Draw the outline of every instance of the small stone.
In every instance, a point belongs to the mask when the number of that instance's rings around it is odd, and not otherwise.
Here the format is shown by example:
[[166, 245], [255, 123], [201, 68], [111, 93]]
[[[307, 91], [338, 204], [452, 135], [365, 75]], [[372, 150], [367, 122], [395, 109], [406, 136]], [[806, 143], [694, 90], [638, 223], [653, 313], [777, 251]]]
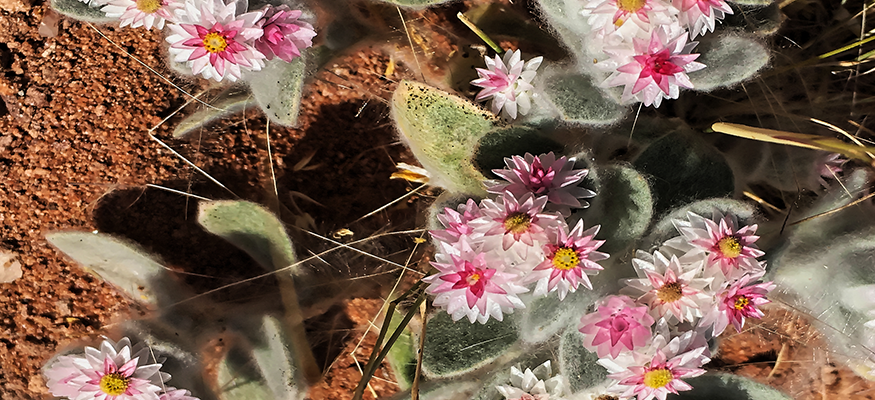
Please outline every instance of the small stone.
[[[59, 29], [58, 25], [60, 18], [60, 14], [51, 9], [48, 9], [43, 16], [38, 29], [38, 33], [43, 37], [57, 37]], [[43, 57], [47, 57], [44, 54]], [[52, 45], [52, 50], [54, 47]]]
[[15, 253], [5, 250], [0, 249], [0, 283], [10, 283], [22, 277], [23, 273], [21, 267], [21, 263], [17, 260], [17, 256]]

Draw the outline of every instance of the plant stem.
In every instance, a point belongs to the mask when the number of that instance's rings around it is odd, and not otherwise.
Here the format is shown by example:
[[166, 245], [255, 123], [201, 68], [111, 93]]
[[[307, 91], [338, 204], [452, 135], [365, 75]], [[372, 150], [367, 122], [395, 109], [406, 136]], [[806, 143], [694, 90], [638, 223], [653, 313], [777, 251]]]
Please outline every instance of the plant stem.
[[482, 40], [498, 54], [503, 54], [504, 50], [502, 49], [492, 40], [480, 29], [472, 22], [461, 12], [457, 12], [457, 17]]

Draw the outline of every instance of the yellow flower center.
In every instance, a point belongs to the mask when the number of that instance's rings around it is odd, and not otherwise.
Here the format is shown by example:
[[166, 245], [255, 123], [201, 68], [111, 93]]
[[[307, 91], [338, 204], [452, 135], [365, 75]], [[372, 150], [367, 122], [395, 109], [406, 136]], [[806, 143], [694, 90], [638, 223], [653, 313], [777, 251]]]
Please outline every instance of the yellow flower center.
[[128, 388], [130, 383], [130, 379], [118, 373], [110, 373], [112, 374], [107, 374], [102, 377], [99, 382], [99, 388], [106, 394], [112, 396], [119, 396], [125, 393]]
[[657, 369], [646, 372], [644, 376], [644, 385], [650, 388], [656, 389], [664, 387], [673, 380], [673, 376], [670, 370], [664, 369]]
[[619, 9], [628, 12], [633, 13], [637, 12], [645, 6], [647, 0], [618, 0], [617, 5]]
[[220, 34], [215, 32], [211, 32], [204, 36], [203, 41], [204, 49], [211, 53], [217, 53], [221, 52], [225, 50], [228, 44], [225, 38]]
[[162, 5], [162, 0], [136, 0], [136, 8], [144, 13], [149, 14], [154, 13], [160, 9]]
[[728, 258], [735, 258], [740, 255], [742, 250], [742, 246], [738, 239], [732, 236], [728, 236], [721, 239], [717, 242], [717, 246], [722, 255]]
[[504, 222], [504, 227], [507, 232], [517, 234], [526, 233], [524, 232], [528, 231], [531, 225], [531, 218], [528, 214], [524, 213], [513, 213], [506, 218]]
[[666, 303], [670, 303], [678, 300], [683, 297], [682, 287], [681, 283], [677, 282], [672, 282], [665, 284], [657, 290], [657, 297], [661, 300]]
[[742, 310], [748, 306], [750, 302], [748, 298], [744, 296], [740, 296], [735, 300], [734, 304], [734, 308], [737, 310]]
[[578, 254], [572, 248], [563, 247], [555, 251], [552, 261], [554, 268], [565, 271], [570, 270], [578, 266], [580, 260]]
[[481, 278], [481, 275], [478, 273], [474, 273], [468, 276], [466, 281], [469, 286], [476, 284]]

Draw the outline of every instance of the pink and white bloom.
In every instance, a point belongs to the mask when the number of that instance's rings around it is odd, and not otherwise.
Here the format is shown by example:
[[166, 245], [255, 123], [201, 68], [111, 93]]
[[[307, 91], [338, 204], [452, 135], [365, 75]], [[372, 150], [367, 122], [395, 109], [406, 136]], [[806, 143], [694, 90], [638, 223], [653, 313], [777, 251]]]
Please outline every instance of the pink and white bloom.
[[678, 15], [679, 22], [689, 29], [691, 38], [713, 31], [715, 27], [716, 20], [722, 20], [726, 14], [733, 14], [731, 7], [723, 0], [673, 0], [673, 4], [680, 12]]
[[549, 244], [544, 245], [543, 249], [546, 259], [535, 267], [533, 271], [526, 277], [527, 282], [537, 282], [534, 295], [543, 295], [558, 290], [560, 300], [564, 299], [568, 292], [575, 292], [581, 284], [588, 289], [592, 290], [592, 285], [587, 275], [594, 274], [603, 269], [597, 262], [609, 258], [607, 253], [596, 251], [606, 241], [593, 239], [600, 229], [598, 225], [584, 231], [583, 219], [579, 221], [569, 234], [567, 226], [563, 224], [557, 229], [548, 231]]
[[[741, 332], [746, 318], [762, 318], [764, 314], [759, 307], [771, 302], [765, 297], [777, 286], [772, 282], [768, 282], [750, 285], [749, 283], [762, 278], [762, 273], [750, 275], [745, 275], [718, 295], [718, 307], [714, 321], [713, 335], [717, 336], [724, 331], [730, 321], [737, 331]], [[703, 323], [710, 322], [703, 319]]]
[[582, 317], [579, 329], [585, 335], [584, 346], [588, 349], [596, 352], [599, 357], [605, 357], [609, 355], [614, 359], [623, 351], [631, 351], [646, 346], [652, 337], [651, 327], [654, 323], [654, 319], [648, 314], [648, 306], [638, 306], [633, 300], [626, 296], [610, 296], [601, 301], [594, 313], [587, 314]]
[[448, 207], [444, 208], [444, 212], [437, 215], [437, 219], [446, 229], [430, 230], [429, 232], [433, 238], [450, 244], [458, 242], [463, 237], [470, 237], [474, 232], [474, 228], [468, 223], [482, 216], [479, 207], [473, 199], [468, 199], [467, 202], [458, 206], [458, 211]]
[[609, 65], [620, 65], [604, 83], [607, 87], [624, 86], [622, 98], [623, 102], [639, 101], [649, 106], [659, 107], [663, 98], [678, 99], [680, 87], [689, 88], [694, 87], [687, 74], [705, 68], [705, 65], [694, 61], [700, 54], [690, 54], [696, 43], [687, 44], [687, 31], [669, 33], [669, 29], [660, 27], [653, 30], [648, 40], [633, 38], [633, 48], [622, 46], [605, 48], [605, 52], [613, 58]]
[[588, 174], [588, 169], [574, 169], [574, 161], [562, 156], [557, 159], [553, 152], [537, 156], [527, 153], [524, 157], [516, 156], [505, 158], [506, 168], [491, 171], [506, 181], [486, 181], [488, 193], [500, 194], [507, 191], [519, 198], [528, 193], [532, 193], [538, 196], [547, 196], [548, 202], [547, 209], [559, 211], [564, 217], [570, 215], [570, 208], [587, 208], [590, 204], [583, 199], [595, 197], [596, 193], [591, 190], [578, 186]]
[[255, 41], [255, 48], [266, 56], [267, 60], [278, 58], [290, 62], [301, 55], [301, 50], [312, 46], [312, 38], [317, 35], [312, 25], [299, 19], [303, 12], [299, 10], [291, 10], [286, 4], [276, 7], [268, 5], [263, 11], [263, 17], [258, 21], [257, 26], [264, 30], [264, 34]]
[[620, 29], [624, 29], [629, 25], [634, 25], [635, 30], [646, 32], [656, 26], [670, 24], [672, 21], [672, 17], [676, 10], [672, 9], [670, 4], [663, 0], [589, 0], [584, 7], [583, 15], [588, 16], [588, 21], [593, 31], [604, 36]]
[[225, 79], [236, 81], [241, 78], [243, 70], [259, 70], [263, 68], [265, 56], [253, 47], [254, 41], [262, 36], [264, 31], [255, 24], [262, 18], [262, 11], [236, 15], [236, 1], [225, 4], [223, 0], [186, 0], [183, 9], [176, 11], [177, 23], [168, 25], [172, 33], [166, 40], [170, 45], [170, 53], [174, 61], [185, 63], [191, 69], [193, 74], [218, 81]]
[[165, 393], [160, 396], [159, 400], [199, 400], [197, 397], [193, 397], [189, 391], [184, 389], [179, 389], [172, 387], [167, 387]]
[[143, 346], [132, 347], [129, 338], [124, 338], [117, 343], [107, 339], [102, 342], [99, 349], [86, 347], [84, 356], [61, 356], [45, 369], [44, 373], [48, 379], [48, 388], [53, 395], [67, 397], [71, 399], [124, 400], [159, 400], [160, 384], [169, 379], [169, 374], [158, 372], [162, 364], [154, 362], [149, 353], [148, 349]]
[[568, 391], [568, 387], [567, 383], [562, 375], [553, 375], [552, 371], [551, 362], [548, 360], [534, 369], [534, 371], [528, 368], [523, 372], [513, 365], [511, 368], [510, 385], [499, 385], [495, 388], [508, 400], [539, 400], [560, 399], [567, 395]]
[[818, 181], [823, 187], [828, 188], [831, 186], [828, 182], [830, 180], [838, 180], [838, 174], [843, 171], [843, 165], [850, 160], [837, 153], [825, 153], [816, 159], [816, 166], [819, 176]]
[[556, 228], [565, 222], [558, 215], [543, 212], [547, 199], [546, 195], [537, 197], [530, 193], [523, 196], [518, 200], [513, 194], [506, 192], [496, 200], [484, 199], [481, 203], [481, 217], [471, 222], [475, 229], [475, 233], [483, 234], [484, 250], [489, 251], [500, 248], [505, 251], [514, 248], [518, 255], [524, 258], [528, 257], [529, 250], [533, 248], [539, 251], [548, 239], [546, 233], [548, 229]]
[[120, 19], [120, 27], [124, 27], [130, 25], [133, 29], [142, 26], [148, 29], [154, 27], [160, 30], [163, 28], [166, 21], [173, 22], [175, 18], [174, 13], [182, 7], [182, 3], [175, 0], [109, 0], [101, 10], [109, 17]]
[[677, 257], [673, 255], [670, 260], [657, 250], [651, 257], [642, 257], [641, 253], [632, 261], [641, 279], [627, 279], [623, 281], [627, 286], [619, 292], [635, 298], [638, 303], [645, 304], [650, 307], [651, 315], [657, 318], [668, 316], [675, 318], [677, 322], [692, 321], [703, 316], [713, 305], [714, 300], [713, 293], [705, 291], [712, 279], [698, 278], [701, 271], [701, 265], [682, 266]]
[[618, 394], [623, 398], [637, 397], [637, 400], [649, 400], [654, 399], [665, 400], [669, 393], [691, 390], [692, 387], [681, 379], [699, 376], [707, 372], [700, 367], [710, 360], [705, 354], [708, 348], [704, 346], [692, 349], [684, 349], [681, 343], [681, 338], [675, 337], [668, 344], [662, 335], [656, 335], [649, 349], [638, 351], [616, 360], [602, 358], [598, 362], [611, 372], [607, 377], [617, 381], [610, 390]]
[[[725, 281], [731, 281], [738, 278], [747, 273], [757, 273], [765, 268], [756, 258], [766, 254], [754, 244], [759, 238], [756, 234], [757, 224], [737, 228], [738, 224], [736, 216], [730, 215], [724, 216], [716, 211], [711, 219], [704, 218], [694, 213], [688, 213], [688, 221], [678, 220], [673, 220], [676, 229], [682, 234], [682, 238], [669, 240], [666, 244], [675, 247], [690, 247], [694, 250], [706, 253], [706, 276], [721, 275]], [[678, 243], [680, 239], [686, 243]]]
[[475, 101], [481, 101], [491, 99], [490, 106], [492, 112], [497, 115], [501, 114], [511, 120], [516, 119], [518, 115], [526, 115], [530, 111], [533, 87], [531, 83], [537, 73], [537, 69], [543, 61], [543, 57], [536, 57], [526, 62], [522, 62], [520, 49], [515, 51], [506, 51], [503, 60], [498, 54], [493, 59], [485, 57], [486, 69], [478, 68], [476, 69], [480, 78], [471, 82], [472, 85], [484, 88], [476, 96]]
[[465, 316], [472, 322], [486, 323], [490, 317], [503, 321], [503, 313], [512, 313], [514, 309], [526, 307], [517, 295], [529, 291], [517, 283], [518, 275], [504, 271], [505, 267], [500, 258], [487, 262], [485, 253], [473, 248], [466, 239], [452, 245], [440, 242], [441, 250], [435, 255], [436, 261], [431, 263], [439, 272], [422, 280], [429, 284], [425, 292], [436, 295], [433, 305], [446, 309], [455, 322]]

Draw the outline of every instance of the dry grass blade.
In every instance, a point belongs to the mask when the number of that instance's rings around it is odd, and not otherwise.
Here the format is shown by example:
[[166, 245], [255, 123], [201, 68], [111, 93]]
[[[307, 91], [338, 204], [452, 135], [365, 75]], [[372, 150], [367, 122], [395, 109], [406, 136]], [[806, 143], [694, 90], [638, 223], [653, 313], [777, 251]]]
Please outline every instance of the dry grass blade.
[[759, 141], [838, 153], [850, 158], [864, 162], [875, 167], [875, 161], [870, 157], [869, 153], [875, 152], [875, 148], [871, 147], [851, 145], [834, 138], [753, 127], [739, 124], [725, 123], [720, 122], [712, 125], [714, 131], [730, 135]]

